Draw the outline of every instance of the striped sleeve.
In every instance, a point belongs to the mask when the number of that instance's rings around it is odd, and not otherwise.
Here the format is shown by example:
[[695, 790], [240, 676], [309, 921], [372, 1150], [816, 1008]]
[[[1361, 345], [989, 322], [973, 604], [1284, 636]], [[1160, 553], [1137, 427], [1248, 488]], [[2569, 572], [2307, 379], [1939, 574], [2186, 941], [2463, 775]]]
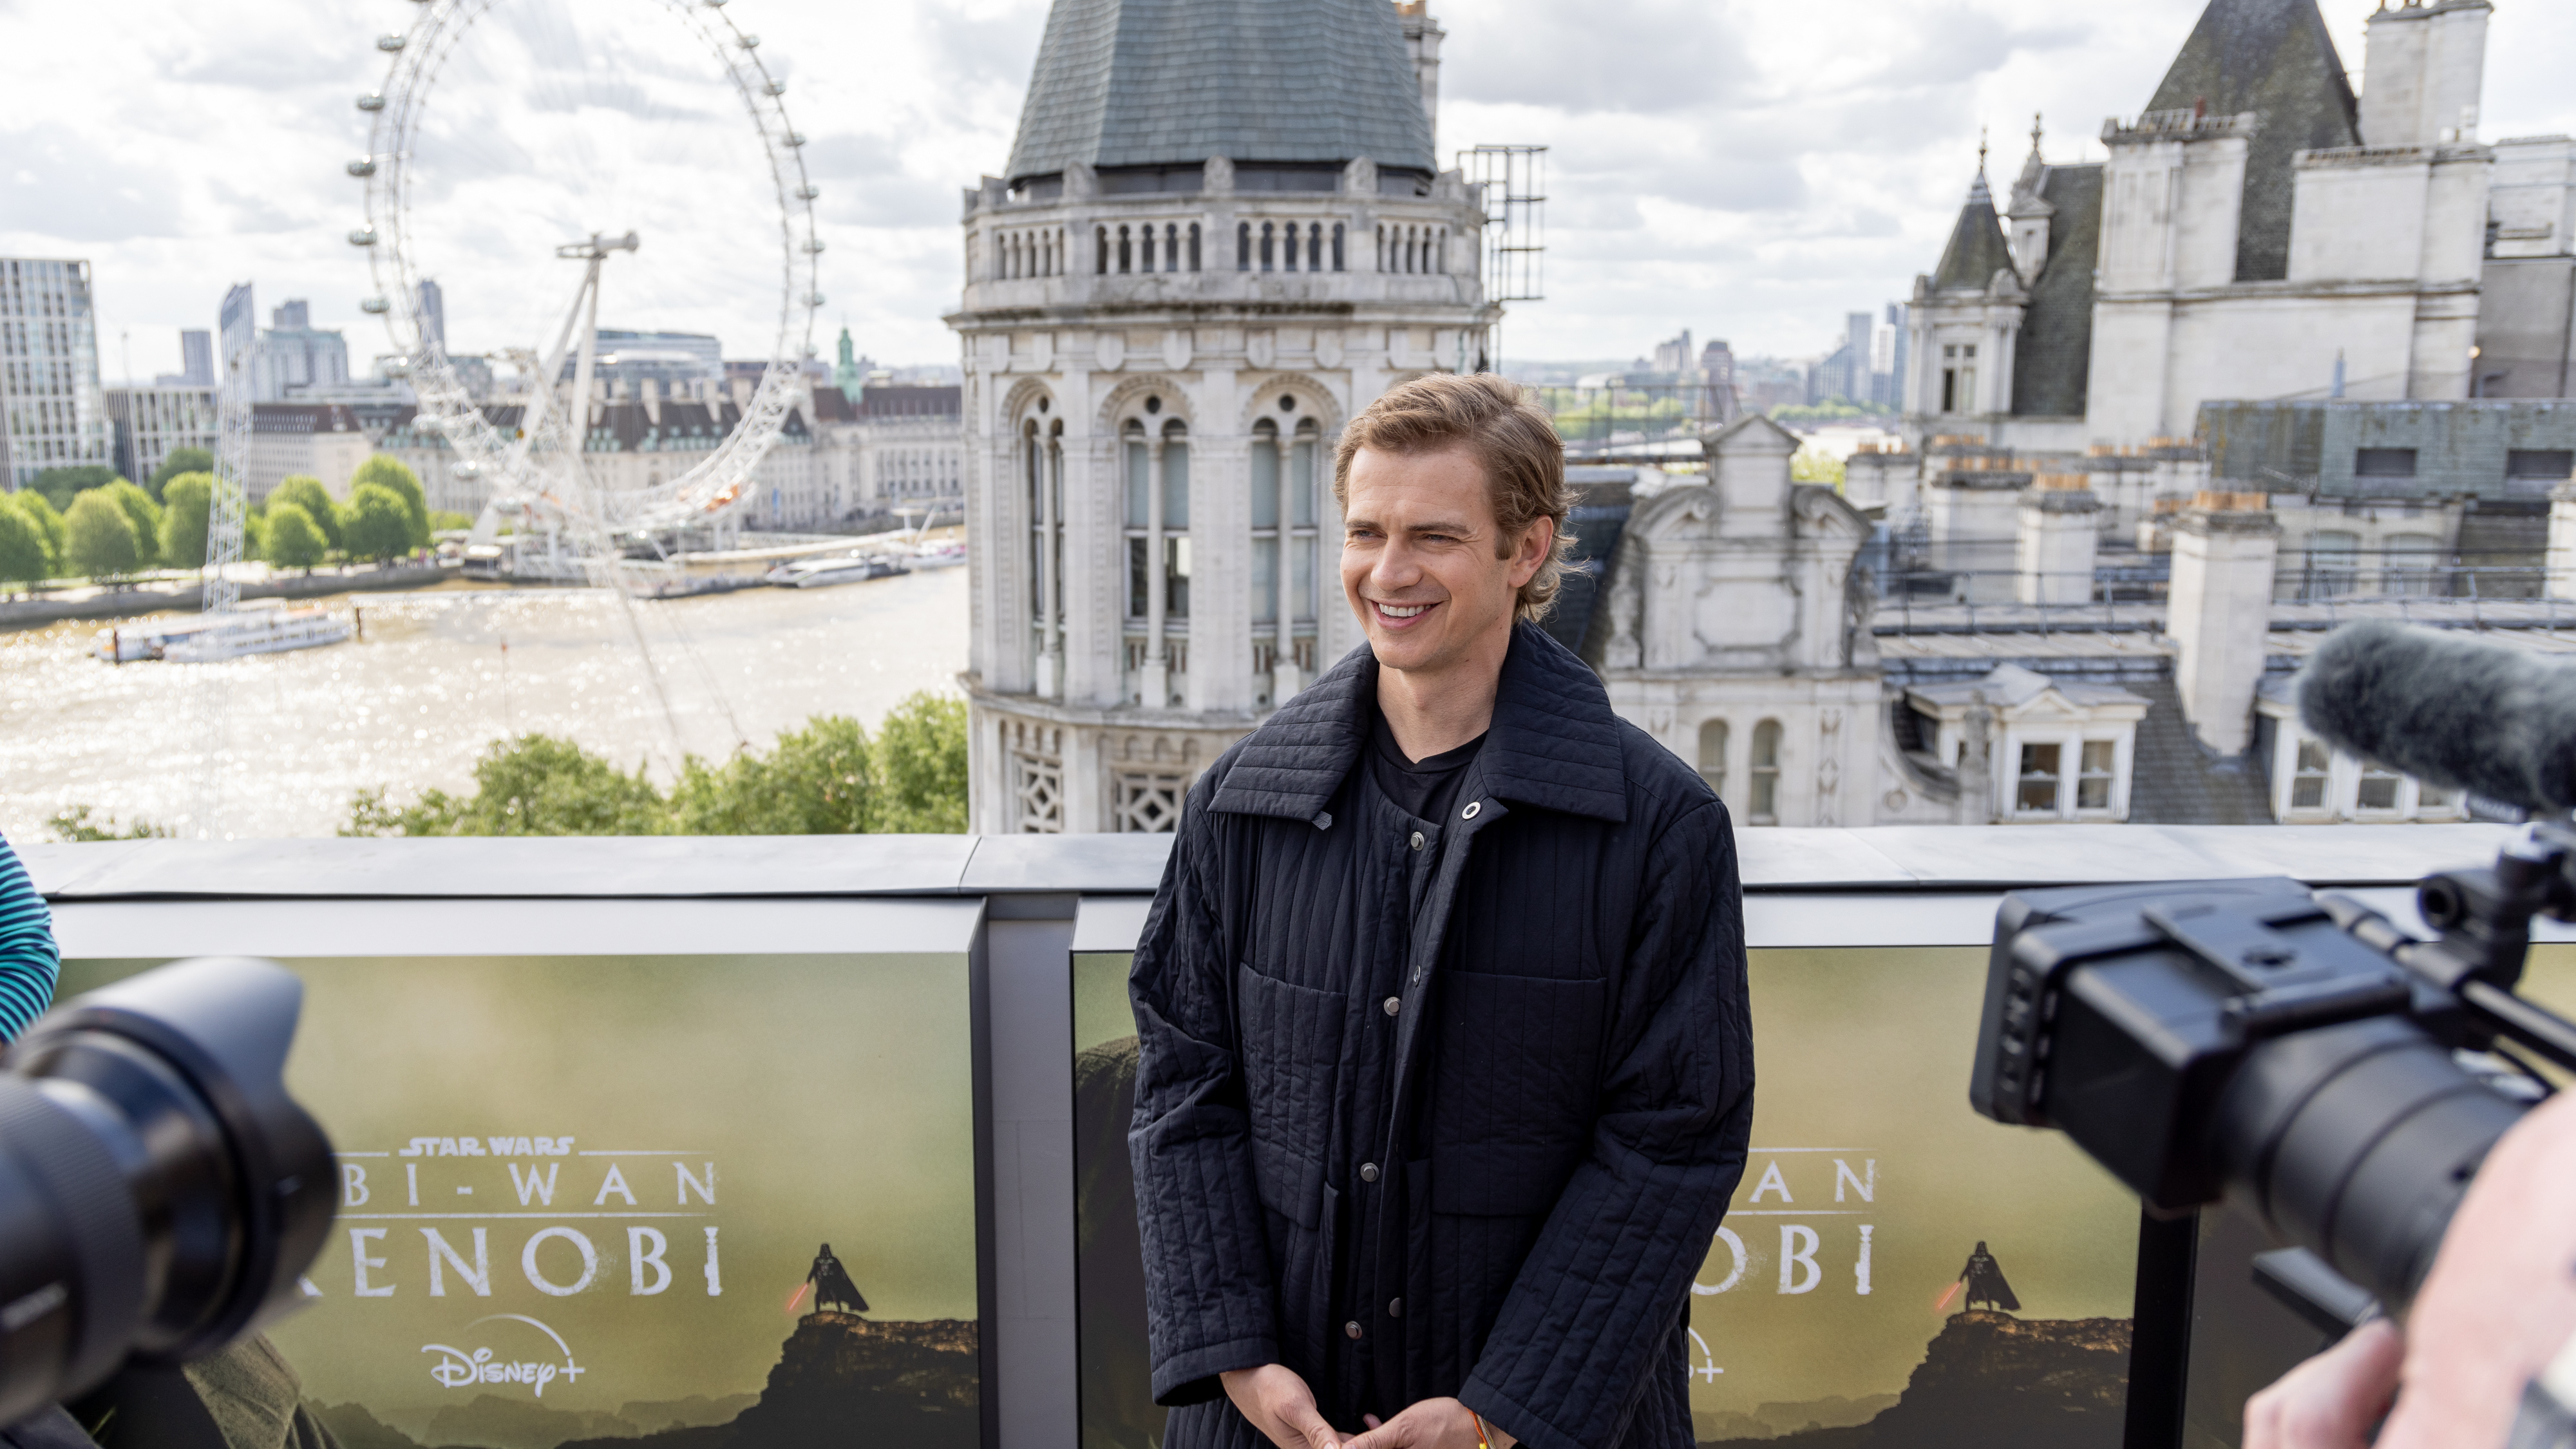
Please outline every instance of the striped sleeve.
[[0, 1043], [13, 1040], [51, 1005], [59, 970], [59, 953], [51, 928], [50, 911], [4, 838], [0, 840]]

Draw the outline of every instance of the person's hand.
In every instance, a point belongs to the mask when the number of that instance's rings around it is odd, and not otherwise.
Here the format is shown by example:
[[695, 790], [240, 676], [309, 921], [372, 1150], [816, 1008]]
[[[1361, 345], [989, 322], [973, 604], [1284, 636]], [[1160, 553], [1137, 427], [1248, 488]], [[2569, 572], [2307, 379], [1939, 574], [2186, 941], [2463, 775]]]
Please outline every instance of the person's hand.
[[1296, 1372], [1275, 1363], [1253, 1369], [1222, 1372], [1220, 1379], [1225, 1392], [1238, 1411], [1278, 1449], [1340, 1449], [1342, 1440], [1321, 1415], [1310, 1388]]
[[2363, 1449], [2394, 1396], [2405, 1342], [2391, 1323], [2379, 1319], [2352, 1332], [2333, 1348], [2303, 1362], [2247, 1401], [2244, 1418], [2244, 1449]]
[[[1453, 1397], [1422, 1400], [1399, 1412], [1393, 1419], [1382, 1422], [1376, 1415], [1363, 1416], [1368, 1431], [1348, 1442], [1344, 1449], [1478, 1449], [1477, 1419], [1463, 1403]], [[1484, 1427], [1492, 1449], [1514, 1449], [1518, 1441], [1487, 1420]]]

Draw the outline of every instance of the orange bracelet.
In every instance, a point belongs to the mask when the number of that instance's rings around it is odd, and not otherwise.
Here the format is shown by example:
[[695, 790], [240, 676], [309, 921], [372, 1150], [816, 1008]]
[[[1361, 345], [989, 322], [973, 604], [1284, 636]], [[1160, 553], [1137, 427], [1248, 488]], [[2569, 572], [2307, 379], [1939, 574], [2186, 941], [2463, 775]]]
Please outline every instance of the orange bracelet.
[[1481, 1415], [1471, 1409], [1471, 1418], [1475, 1422], [1477, 1433], [1478, 1449], [1492, 1449]]

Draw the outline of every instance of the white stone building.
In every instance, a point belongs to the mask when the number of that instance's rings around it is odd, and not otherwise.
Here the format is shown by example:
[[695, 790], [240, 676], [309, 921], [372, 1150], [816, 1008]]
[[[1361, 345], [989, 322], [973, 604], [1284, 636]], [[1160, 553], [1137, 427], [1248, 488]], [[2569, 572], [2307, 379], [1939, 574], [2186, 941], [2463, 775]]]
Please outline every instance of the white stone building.
[[376, 450], [376, 441], [353, 408], [343, 404], [254, 403], [245, 489], [250, 503], [259, 504], [288, 476], [309, 476], [320, 480], [333, 497], [346, 499], [354, 471]]
[[152, 386], [105, 389], [104, 397], [113, 428], [113, 464], [123, 476], [140, 483], [149, 478], [173, 449], [192, 446], [212, 454], [219, 449], [221, 428], [217, 391], [211, 386], [176, 383]]
[[[2482, 143], [2476, 135], [2489, 0], [2440, 0], [2383, 8], [2369, 17], [2362, 93], [2355, 98], [2313, 0], [2213, 0], [2142, 112], [2103, 125], [2108, 161], [2074, 166], [2045, 161], [2035, 125], [2031, 153], [1999, 210], [1980, 171], [1937, 268], [1917, 281], [1905, 404], [1914, 433], [1971, 434], [2030, 454], [2141, 445], [2193, 435], [2201, 403], [2217, 399], [2451, 399], [2472, 397], [2486, 330], [2519, 361], [2495, 379], [2517, 395], [2564, 395], [2569, 342], [2566, 304], [2576, 273], [2565, 233], [2576, 202], [2566, 137]], [[2554, 323], [2532, 305], [2481, 320], [2481, 290], [2493, 278], [2519, 296], [2558, 299]]]
[[99, 376], [96, 324], [90, 264], [80, 260], [0, 258], [0, 486], [13, 490], [28, 486], [38, 474], [57, 468], [110, 463], [110, 426]]
[[1431, 129], [1440, 30], [1417, 5], [1401, 14], [1384, 0], [1279, 0], [1253, 35], [1234, 33], [1252, 11], [1211, 5], [1153, 12], [1104, 0], [1055, 0], [1007, 170], [965, 193], [963, 303], [948, 319], [961, 336], [972, 603], [972, 828], [985, 833], [1171, 829], [1189, 781], [1266, 711], [1360, 641], [1338, 589], [1330, 452], [1343, 423], [1394, 383], [1427, 371], [1479, 368], [1498, 309], [1481, 292], [1481, 208], [1459, 174], [1438, 168]]

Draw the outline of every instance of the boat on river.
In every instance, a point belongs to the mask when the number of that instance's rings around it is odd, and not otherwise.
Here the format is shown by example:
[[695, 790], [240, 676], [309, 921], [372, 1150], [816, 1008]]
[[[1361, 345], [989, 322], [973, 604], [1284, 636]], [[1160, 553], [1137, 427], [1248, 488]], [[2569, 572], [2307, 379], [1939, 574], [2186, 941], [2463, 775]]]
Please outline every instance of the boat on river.
[[770, 570], [765, 576], [767, 582], [777, 587], [814, 588], [866, 581], [907, 573], [911, 570], [903, 559], [889, 555], [872, 553], [797, 559]]
[[100, 629], [94, 637], [93, 656], [112, 663], [152, 660], [193, 663], [327, 646], [349, 640], [354, 632], [353, 621], [319, 610], [257, 609], [171, 618], [162, 621]]
[[910, 561], [910, 567], [916, 569], [933, 569], [963, 565], [967, 560], [967, 547], [962, 538], [921, 542], [915, 546]]

